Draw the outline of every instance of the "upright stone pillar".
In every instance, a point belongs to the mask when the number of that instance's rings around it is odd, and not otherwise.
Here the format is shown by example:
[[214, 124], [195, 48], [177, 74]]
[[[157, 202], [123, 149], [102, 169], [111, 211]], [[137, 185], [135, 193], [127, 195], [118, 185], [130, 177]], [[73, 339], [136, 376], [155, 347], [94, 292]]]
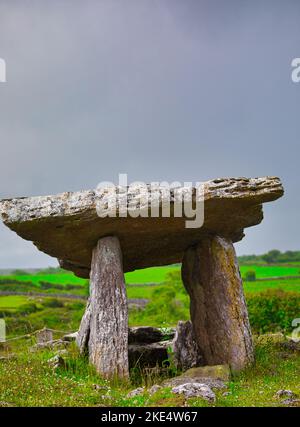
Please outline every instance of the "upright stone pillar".
[[216, 236], [204, 239], [197, 246], [187, 249], [184, 256], [182, 266], [182, 279], [190, 298], [190, 313], [196, 340], [205, 364], [212, 365], [229, 363], [233, 370], [240, 370], [254, 361], [252, 339], [246, 304], [243, 292], [242, 283], [235, 251], [231, 240]]
[[127, 378], [129, 374], [128, 361], [128, 310], [125, 284], [122, 263], [122, 255], [119, 240], [115, 237], [105, 237], [99, 240], [93, 251], [90, 280], [90, 295], [85, 314], [82, 319], [77, 341], [82, 352], [88, 349], [90, 362], [95, 366], [100, 375], [106, 378]]

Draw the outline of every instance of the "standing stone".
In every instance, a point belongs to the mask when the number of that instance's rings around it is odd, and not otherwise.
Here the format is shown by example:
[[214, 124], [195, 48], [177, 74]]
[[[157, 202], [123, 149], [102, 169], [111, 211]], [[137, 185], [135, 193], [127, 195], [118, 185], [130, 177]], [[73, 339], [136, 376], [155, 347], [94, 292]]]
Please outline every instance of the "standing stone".
[[[91, 311], [91, 306], [90, 299], [89, 297], [86, 307], [85, 312], [81, 320], [80, 326], [76, 340], [77, 345], [79, 348], [81, 354], [86, 354], [88, 351], [88, 345], [90, 333]], [[93, 284], [90, 284], [90, 288], [91, 286]]]
[[184, 322], [180, 320], [177, 325], [173, 346], [174, 359], [176, 367], [185, 371], [188, 369], [201, 365], [202, 359], [199, 348], [196, 341], [191, 321]]
[[203, 358], [203, 363], [208, 365], [229, 364], [234, 371], [242, 369], [254, 361], [252, 340], [246, 305], [243, 292], [241, 277], [234, 248], [231, 240], [221, 237], [206, 237], [194, 247], [189, 248], [185, 253], [182, 266], [182, 276], [183, 282], [190, 296], [190, 313], [196, 340]]
[[99, 240], [93, 252], [91, 269], [90, 286], [90, 296], [86, 312], [83, 318], [77, 340], [82, 352], [87, 343], [90, 361], [95, 366], [98, 373], [105, 378], [127, 378], [129, 374], [128, 361], [128, 313], [126, 291], [122, 263], [122, 256], [119, 241], [116, 237], [106, 237]]
[[53, 340], [53, 334], [52, 330], [45, 328], [37, 332], [36, 336], [37, 344], [42, 344], [51, 343]]

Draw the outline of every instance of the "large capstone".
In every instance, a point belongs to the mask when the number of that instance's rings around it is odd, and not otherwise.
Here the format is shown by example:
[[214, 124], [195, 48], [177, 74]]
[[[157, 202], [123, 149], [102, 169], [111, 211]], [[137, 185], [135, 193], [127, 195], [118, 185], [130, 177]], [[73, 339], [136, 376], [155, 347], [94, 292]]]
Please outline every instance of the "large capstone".
[[[242, 238], [244, 228], [260, 223], [263, 218], [262, 203], [272, 201], [282, 196], [284, 190], [278, 177], [266, 177], [264, 178], [231, 178], [210, 180], [204, 183], [204, 225], [199, 228], [185, 228], [185, 217], [135, 217], [110, 217], [100, 218], [97, 213], [98, 194], [96, 190], [74, 192], [67, 192], [53, 196], [8, 199], [0, 201], [0, 213], [5, 224], [23, 238], [32, 241], [41, 251], [59, 259], [61, 266], [75, 272], [79, 277], [89, 278], [93, 250], [100, 238], [107, 236], [118, 236], [123, 254], [123, 266], [124, 272], [147, 267], [181, 262], [185, 249], [194, 245], [208, 235], [217, 235], [226, 237], [235, 242]], [[145, 201], [141, 200], [139, 190], [135, 189], [132, 193], [128, 192], [128, 200], [137, 199], [144, 211], [150, 210], [151, 198]], [[161, 209], [161, 194], [152, 193], [152, 199], [157, 200]], [[174, 207], [174, 190], [171, 190], [171, 213]]]

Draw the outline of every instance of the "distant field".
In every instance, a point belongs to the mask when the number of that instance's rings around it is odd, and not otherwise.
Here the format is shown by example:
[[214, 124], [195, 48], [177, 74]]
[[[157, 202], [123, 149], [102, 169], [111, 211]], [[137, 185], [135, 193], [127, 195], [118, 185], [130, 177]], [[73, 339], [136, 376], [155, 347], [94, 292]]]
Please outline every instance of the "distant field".
[[[14, 280], [27, 282], [31, 282], [37, 285], [41, 282], [46, 282], [54, 284], [62, 284], [83, 285], [86, 283], [86, 279], [82, 279], [77, 277], [71, 272], [64, 272], [66, 273], [48, 274], [34, 274], [18, 275], [0, 276], [1, 282], [3, 282], [6, 280]], [[125, 274], [125, 279], [127, 284], [154, 283], [160, 283], [164, 281], [168, 272], [181, 268], [176, 266], [165, 266], [163, 267], [156, 267], [148, 268], [141, 270], [137, 270]]]
[[[180, 270], [180, 266], [165, 266], [161, 267], [155, 267], [149, 268], [142, 270], [138, 270], [125, 274], [126, 282], [127, 284], [150, 283], [160, 283], [164, 281], [166, 277], [167, 273], [176, 270]], [[293, 267], [275, 266], [269, 266], [249, 265], [245, 266], [243, 264], [240, 268], [243, 277], [248, 270], [255, 270], [257, 278], [279, 277], [284, 276], [295, 276], [300, 275], [300, 268], [297, 266]]]
[[[269, 289], [280, 289], [285, 291], [289, 291], [300, 292], [300, 279], [299, 278], [295, 279], [282, 280], [282, 279], [270, 281], [258, 282], [244, 282], [244, 288], [245, 292], [254, 293], [263, 292]], [[159, 285], [155, 286], [149, 286], [145, 284], [144, 286], [127, 286], [127, 292], [128, 298], [144, 298], [151, 299], [153, 291], [159, 289], [160, 287]]]
[[16, 309], [22, 305], [27, 303], [28, 302], [28, 298], [25, 296], [0, 296], [0, 309]]
[[254, 292], [252, 293], [265, 291], [269, 289], [281, 289], [287, 291], [291, 291], [300, 292], [300, 280], [299, 278], [295, 279], [287, 279], [289, 280], [280, 279], [271, 281], [255, 282], [244, 282], [244, 288], [246, 292]]
[[[179, 266], [155, 267], [142, 270], [138, 270], [126, 274], [126, 283], [131, 284], [146, 283], [145, 286], [128, 286], [127, 293], [129, 298], [150, 298], [154, 290], [160, 288], [157, 286], [152, 287], [146, 285], [148, 283], [162, 283], [165, 279], [168, 272], [181, 270]], [[246, 292], [261, 292], [270, 289], [281, 289], [287, 291], [293, 291], [300, 292], [300, 278], [292, 278], [290, 279], [282, 279], [259, 282], [260, 281], [252, 282], [244, 281], [244, 288]], [[295, 267], [269, 266], [254, 266], [241, 266], [241, 271], [242, 277], [248, 270], [255, 270], [256, 272], [257, 278], [280, 277], [291, 276], [295, 275], [296, 276], [300, 275], [299, 268]]]
[[162, 267], [154, 267], [148, 268], [141, 270], [137, 270], [125, 274], [125, 279], [127, 284], [153, 283], [162, 283], [166, 278], [167, 273], [171, 272], [175, 270], [179, 270], [181, 268], [178, 266], [164, 266]]
[[130, 298], [134, 299], [138, 298], [145, 299], [151, 299], [153, 291], [161, 287], [163, 285], [160, 285], [150, 286], [146, 284], [142, 286], [128, 286], [127, 289], [127, 297]]
[[[63, 272], [48, 274], [29, 274], [0, 277], [0, 292], [23, 292], [42, 293], [48, 296], [24, 296], [18, 295], [0, 296], [0, 312], [6, 319], [8, 335], [15, 336], [46, 327], [67, 331], [77, 330], [78, 326], [85, 307], [85, 301], [66, 299], [65, 294], [74, 294], [87, 296], [87, 281], [76, 277], [71, 273]], [[134, 326], [140, 325], [165, 326], [174, 326], [180, 320], [187, 320], [189, 316], [189, 298], [185, 291], [180, 279], [180, 266], [175, 265], [163, 267], [156, 267], [126, 273], [127, 295], [129, 299], [146, 299], [150, 301], [143, 310], [137, 310], [131, 309], [129, 313], [129, 325]], [[299, 268], [278, 266], [241, 266], [242, 276], [249, 270], [255, 270], [257, 278], [282, 277], [276, 280], [254, 281], [250, 282], [244, 281], [244, 288], [249, 309], [249, 315], [253, 326], [258, 332], [262, 327], [268, 331], [272, 331], [279, 327], [288, 329], [292, 319], [298, 316], [300, 285], [300, 278], [283, 279], [287, 276], [299, 275]], [[261, 298], [263, 306], [257, 303], [256, 297]], [[294, 291], [289, 293], [277, 293], [279, 289], [285, 291]], [[273, 291], [264, 297], [264, 291]], [[167, 275], [173, 272], [166, 284]], [[40, 282], [45, 282], [43, 287]]]
[[293, 267], [287, 266], [289, 267], [281, 266], [265, 266], [253, 265], [249, 265], [245, 266], [243, 264], [240, 268], [243, 277], [245, 273], [250, 270], [254, 270], [256, 273], [257, 278], [277, 277], [284, 276], [295, 276], [300, 275], [300, 268], [298, 267]]
[[76, 284], [80, 285], [84, 284], [87, 280], [76, 277], [73, 273], [69, 272], [63, 272], [65, 273], [49, 274], [39, 274], [41, 273], [34, 274], [18, 275], [0, 276], [2, 283], [5, 279], [12, 280], [16, 280], [20, 281], [31, 282], [37, 285], [41, 281], [56, 284], [72, 284], [76, 285]]
[[[78, 278], [72, 272], [60, 272], [53, 274], [41, 274], [41, 273], [21, 275], [1, 276], [0, 290], [26, 291], [54, 293], [66, 293], [82, 295], [86, 295], [86, 288], [87, 280]], [[289, 291], [300, 291], [300, 278], [283, 279], [287, 276], [296, 276], [300, 274], [299, 267], [287, 266], [279, 266], [243, 265], [240, 267], [242, 276], [245, 276], [246, 272], [250, 270], [255, 270], [257, 279], [262, 278], [283, 277], [282, 279], [259, 282], [260, 281], [250, 282], [243, 281], [246, 292], [258, 292], [270, 289], [283, 289]], [[152, 292], [157, 286], [152, 287], [146, 285], [150, 283], [161, 284], [166, 280], [168, 273], [176, 271], [179, 275], [180, 269], [179, 265], [155, 267], [130, 272], [125, 274], [126, 283], [129, 285], [127, 290], [129, 298], [151, 298]], [[40, 282], [56, 285], [63, 285], [63, 288], [59, 289], [50, 287], [45, 289], [40, 287]], [[18, 284], [5, 284], [5, 280], [9, 281], [28, 282], [32, 282], [31, 286], [24, 283], [24, 285]], [[24, 304], [24, 297], [9, 297], [16, 298], [16, 304], [21, 300], [20, 304]], [[72, 285], [77, 288], [68, 289], [66, 285]], [[145, 284], [145, 286], [132, 286], [136, 284]], [[2, 299], [8, 297], [1, 297]]]

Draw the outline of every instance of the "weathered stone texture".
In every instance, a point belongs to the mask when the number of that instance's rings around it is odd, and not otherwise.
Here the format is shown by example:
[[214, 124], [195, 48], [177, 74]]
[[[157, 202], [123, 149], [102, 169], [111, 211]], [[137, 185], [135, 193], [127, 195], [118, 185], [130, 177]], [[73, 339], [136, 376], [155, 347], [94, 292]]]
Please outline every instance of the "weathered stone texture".
[[161, 341], [155, 343], [133, 344], [129, 344], [128, 352], [129, 358], [129, 364], [130, 368], [141, 367], [139, 368], [150, 367], [160, 367], [168, 365], [168, 348], [173, 344], [169, 341]]
[[205, 365], [229, 364], [233, 370], [239, 370], [253, 362], [253, 346], [247, 310], [243, 292], [242, 283], [235, 251], [231, 241], [228, 239], [217, 237], [203, 239], [199, 244], [187, 250], [184, 257], [182, 267], [182, 276], [183, 282], [190, 296], [190, 313], [196, 340]]
[[[62, 267], [73, 271], [80, 277], [89, 277], [93, 249], [100, 238], [113, 234], [119, 238], [124, 256], [123, 262], [124, 272], [156, 265], [165, 265], [181, 261], [185, 249], [195, 244], [207, 235], [215, 234], [225, 236], [234, 241], [241, 240], [244, 228], [260, 223], [263, 217], [262, 203], [274, 200], [282, 196], [283, 190], [280, 180], [274, 176], [263, 178], [236, 178], [216, 179], [204, 183], [205, 218], [203, 227], [194, 229], [185, 228], [185, 218], [144, 218], [140, 217], [114, 218], [100, 218], [96, 211], [96, 204], [99, 199], [97, 191], [68, 192], [53, 196], [21, 198], [0, 201], [0, 212], [4, 223], [22, 237], [33, 242], [41, 251], [59, 259]], [[141, 206], [146, 211], [150, 209], [151, 199], [145, 201], [142, 197]], [[137, 188], [129, 195], [129, 199], [141, 199]], [[151, 194], [161, 208], [160, 192]], [[174, 206], [174, 190], [171, 194], [171, 213]]]
[[108, 378], [118, 377], [125, 378], [129, 376], [128, 357], [128, 312], [126, 296], [126, 291], [122, 266], [122, 255], [118, 239], [114, 237], [108, 237], [100, 239], [93, 252], [90, 286], [90, 297], [86, 312], [82, 320], [77, 340], [82, 351], [88, 343], [89, 357], [91, 362], [102, 376]]
[[176, 367], [184, 371], [186, 370], [200, 365], [202, 361], [202, 357], [198, 346], [196, 341], [192, 323], [191, 321], [184, 322], [180, 320], [177, 325], [175, 337], [173, 343], [173, 348], [174, 360]]

